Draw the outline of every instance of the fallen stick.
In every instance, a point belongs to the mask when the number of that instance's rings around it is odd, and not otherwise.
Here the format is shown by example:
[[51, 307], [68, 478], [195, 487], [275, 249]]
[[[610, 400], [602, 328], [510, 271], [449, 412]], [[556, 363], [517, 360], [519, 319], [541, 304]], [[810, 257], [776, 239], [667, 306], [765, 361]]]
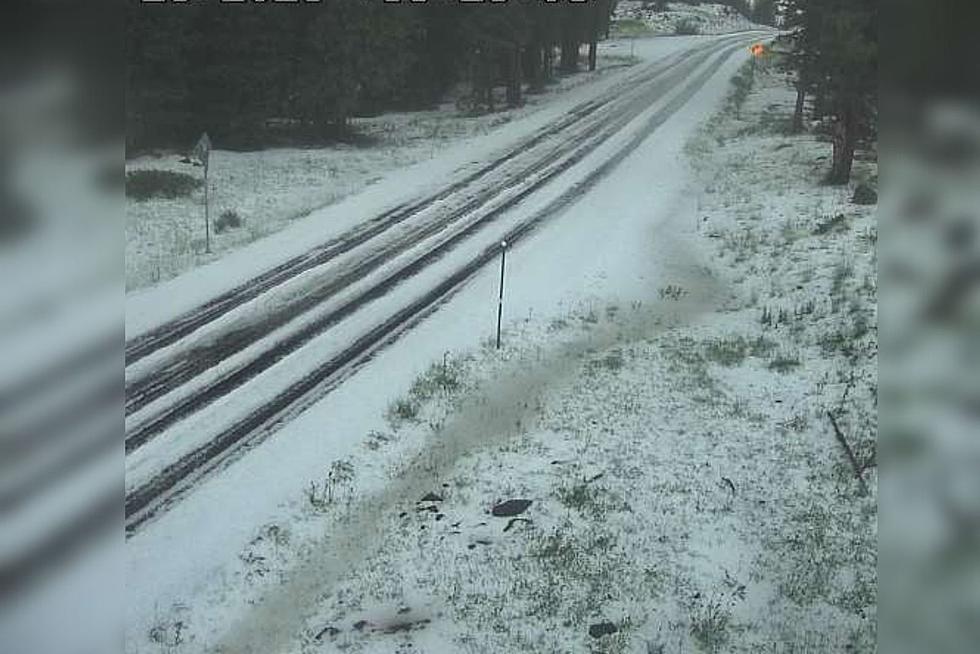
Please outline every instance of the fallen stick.
[[862, 468], [858, 463], [852, 449], [843, 435], [832, 412], [828, 410], [827, 414], [831, 422], [836, 438], [845, 451], [854, 472], [855, 476], [859, 482], [863, 492], [868, 495], [868, 488], [862, 474]]
[[736, 494], [736, 489], [734, 484], [732, 480], [724, 476], [720, 479], [730, 488], [733, 498]]
[[516, 522], [523, 522], [528, 524], [532, 524], [532, 521], [529, 519], [520, 517], [510, 518], [508, 524], [504, 527], [503, 531], [506, 532], [512, 528]]

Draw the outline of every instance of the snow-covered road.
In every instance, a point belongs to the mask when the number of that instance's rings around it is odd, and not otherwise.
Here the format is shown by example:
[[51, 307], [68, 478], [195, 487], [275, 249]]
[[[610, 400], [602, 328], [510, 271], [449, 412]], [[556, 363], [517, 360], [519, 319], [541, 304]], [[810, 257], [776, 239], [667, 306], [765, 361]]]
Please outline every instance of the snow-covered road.
[[[720, 60], [747, 41], [741, 36], [701, 44], [626, 76], [602, 96], [577, 106], [557, 123], [521, 141], [487, 165], [433, 197], [414, 203], [409, 210], [384, 213], [379, 219], [360, 226], [274, 269], [276, 283], [263, 276], [228, 293], [221, 312], [212, 304], [204, 305], [199, 322], [194, 311], [149, 332], [147, 338], [134, 337], [127, 379], [127, 519], [133, 528], [171, 501], [203, 473], [223, 462], [227, 455], [266, 436], [336, 386], [345, 373], [451, 293], [494, 256], [495, 244], [504, 238], [514, 242], [563, 209], [606, 174], [696, 91]], [[424, 278], [424, 285], [405, 282]]]
[[[675, 230], [692, 229], [698, 215], [680, 150], [698, 124], [717, 107], [737, 66], [749, 55], [745, 46], [765, 33], [639, 41], [635, 53], [650, 62], [577, 93], [564, 103], [506, 128], [494, 139], [466, 145], [433, 162], [399, 174], [355, 198], [310, 217], [303, 224], [155, 289], [131, 295], [127, 301], [127, 336], [131, 343], [216, 297], [250, 288], [247, 282], [290, 259], [310, 262], [310, 243], [339, 243], [372, 216], [383, 215], [420, 197], [435, 198], [352, 247], [298, 269], [261, 293], [247, 293], [190, 330], [134, 357], [127, 371], [127, 387], [166, 371], [191, 370], [175, 384], [132, 404], [127, 420], [127, 437], [176, 406], [189, 407], [136, 445], [127, 456], [127, 515], [140, 527], [127, 542], [128, 630], [132, 638], [144, 638], [160, 607], [220, 589], [225, 567], [258, 525], [279, 519], [305, 487], [381, 422], [386, 409], [430, 363], [445, 352], [472, 348], [493, 334], [496, 310], [498, 242], [510, 241], [503, 323], [512, 332], [525, 320], [548, 321], [583, 303], [638, 300], [656, 294], [664, 268], [685, 255], [673, 247]], [[235, 615], [210, 615], [215, 635], [228, 628]], [[273, 622], [267, 645], [276, 644], [276, 629], [290, 629], [288, 618]], [[156, 511], [177, 496], [181, 500], [164, 512]]]

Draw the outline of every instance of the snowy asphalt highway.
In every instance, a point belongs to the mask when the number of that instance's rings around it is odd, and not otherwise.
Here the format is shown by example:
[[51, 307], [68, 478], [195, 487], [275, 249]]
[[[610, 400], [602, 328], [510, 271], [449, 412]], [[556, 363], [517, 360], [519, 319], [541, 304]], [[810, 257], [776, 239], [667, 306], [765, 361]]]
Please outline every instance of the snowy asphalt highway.
[[[708, 41], [630, 73], [608, 92], [574, 108], [562, 120], [517, 143], [489, 163], [439, 192], [370, 220], [181, 317], [127, 341], [127, 469], [126, 524], [129, 533], [180, 498], [202, 477], [225, 465], [321, 399], [374, 354], [432, 311], [498, 255], [501, 237], [513, 244], [572, 204], [685, 104], [732, 54], [758, 36], [736, 35]], [[519, 210], [551, 186], [558, 190], [531, 212]]]

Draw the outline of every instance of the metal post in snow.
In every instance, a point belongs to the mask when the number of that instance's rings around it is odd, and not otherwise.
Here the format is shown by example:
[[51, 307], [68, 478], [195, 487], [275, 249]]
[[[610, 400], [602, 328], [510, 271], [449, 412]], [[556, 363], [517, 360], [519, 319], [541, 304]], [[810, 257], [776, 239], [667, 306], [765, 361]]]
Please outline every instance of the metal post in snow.
[[212, 148], [212, 144], [208, 135], [205, 131], [199, 139], [194, 149], [194, 154], [204, 167], [204, 211], [205, 223], [206, 245], [206, 253], [211, 253], [210, 244], [209, 198], [209, 182], [208, 178], [210, 151]]
[[501, 256], [500, 279], [498, 302], [498, 315], [496, 337], [496, 349], [500, 349], [501, 339], [502, 305], [503, 301], [504, 283], [505, 256], [506, 254], [507, 242], [505, 241], [501, 241]]
[[206, 246], [206, 253], [211, 254], [210, 244], [209, 197], [208, 166], [207, 160], [205, 161], [204, 168], [204, 180], [205, 184], [204, 195], [205, 210], [204, 214], [205, 218]]

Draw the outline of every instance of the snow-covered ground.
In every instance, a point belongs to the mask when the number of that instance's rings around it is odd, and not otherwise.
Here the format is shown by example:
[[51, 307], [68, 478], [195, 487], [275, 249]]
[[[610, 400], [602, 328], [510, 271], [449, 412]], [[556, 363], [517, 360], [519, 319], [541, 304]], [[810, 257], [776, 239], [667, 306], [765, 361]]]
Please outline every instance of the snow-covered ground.
[[[636, 62], [683, 47], [685, 39], [662, 42], [614, 38], [599, 44], [598, 71], [562, 76], [542, 94], [527, 94], [524, 107], [478, 116], [464, 116], [451, 96], [437, 110], [387, 113], [376, 117], [354, 119], [353, 126], [363, 145], [345, 144], [304, 148], [272, 148], [250, 152], [227, 151], [215, 144], [209, 169], [210, 214], [213, 221], [226, 211], [233, 211], [242, 219], [242, 226], [211, 234], [212, 254], [205, 254], [203, 219], [203, 188], [177, 199], [126, 200], [126, 289], [133, 290], [159, 284], [194, 268], [218, 260], [248, 244], [291, 226], [316, 210], [353, 195], [372, 185], [390, 188], [390, 173], [438, 158], [448, 148], [490, 136], [503, 142], [508, 137], [501, 127], [556, 105], [565, 105], [570, 96], [579, 97], [596, 84], [618, 76]], [[697, 24], [700, 34], [725, 34], [759, 27], [724, 5], [670, 3], [667, 12], [655, 12], [641, 2], [623, 1], [618, 4], [615, 21], [641, 21], [643, 36], [674, 35], [677, 22], [687, 19]], [[144, 155], [126, 160], [126, 171], [163, 170], [202, 176], [201, 169], [181, 162], [185, 155], [173, 152]]]
[[[242, 226], [211, 235], [213, 254], [204, 254], [203, 188], [177, 199], [126, 200], [126, 278], [128, 290], [154, 285], [208, 262], [216, 261], [234, 250], [288, 227], [314, 210], [337, 202], [372, 185], [390, 188], [390, 173], [440, 156], [447, 148], [487, 137], [498, 138], [502, 126], [518, 121], [555, 104], [564, 104], [569, 96], [579, 97], [597, 83], [617, 76], [634, 63], [620, 41], [612, 41], [601, 44], [598, 70], [561, 77], [543, 93], [527, 95], [524, 107], [477, 116], [464, 115], [451, 97], [436, 110], [385, 114], [368, 118], [355, 118], [352, 124], [361, 143], [302, 148], [273, 148], [250, 152], [227, 151], [216, 144], [209, 167], [211, 220], [226, 211], [234, 211], [242, 220]], [[182, 163], [182, 153], [163, 153], [134, 157], [126, 162], [126, 171], [164, 170], [202, 176], [202, 169]], [[666, 44], [663, 51], [681, 44]]]
[[[513, 120], [488, 133], [441, 148], [434, 158], [388, 172], [381, 181], [341, 200], [281, 226], [279, 231], [260, 240], [223, 253], [218, 259], [196, 261], [201, 265], [188, 269], [177, 277], [149, 288], [132, 290], [126, 294], [126, 336], [131, 338], [178, 316], [280, 264], [283, 260], [306, 253], [310, 248], [401, 204], [436, 191], [474, 171], [480, 165], [511, 149], [530, 134], [559, 120], [580, 103], [594, 99], [615, 86], [632, 71], [632, 67], [625, 67], [612, 74], [598, 76], [594, 83], [580, 85], [519, 120]], [[637, 39], [634, 43], [614, 40], [601, 44], [611, 56], [626, 57], [633, 56], [644, 63], [660, 61], [711, 41], [712, 37], [689, 37]]]
[[620, 30], [625, 34], [640, 34], [647, 33], [671, 35], [677, 33], [678, 25], [685, 23], [694, 27], [699, 34], [721, 34], [757, 28], [759, 27], [732, 7], [714, 3], [691, 4], [680, 2], [671, 2], [666, 4], [666, 9], [660, 12], [655, 9], [655, 3], [648, 0], [620, 0], [617, 4], [614, 18], [621, 23]]
[[[862, 493], [826, 413], [830, 409], [861, 464], [869, 462], [875, 439], [876, 324], [873, 214], [848, 202], [849, 192], [816, 184], [829, 147], [810, 136], [788, 137], [778, 130], [790, 111], [791, 90], [761, 70], [753, 93], [738, 113], [728, 108], [697, 132], [695, 127], [719, 106], [742, 55], [734, 59], [678, 114], [558, 220], [509, 254], [503, 350], [495, 351], [490, 341], [498, 270], [489, 270], [328, 397], [129, 541], [127, 650], [193, 652], [224, 645], [227, 651], [779, 651], [866, 651], [873, 642], [875, 614], [875, 467], [864, 471], [870, 495]], [[519, 522], [487, 515], [491, 505], [513, 498], [532, 500]]]
[[[656, 85], [638, 84], [621, 90], [615, 103], [634, 104], [638, 93], [643, 108], [638, 120], [608, 138], [590, 121], [576, 128], [591, 137], [580, 145], [587, 156], [517, 206], [484, 225], [477, 236], [465, 240], [406, 282], [388, 291], [363, 310], [336, 323], [256, 377], [226, 397], [190, 417], [127, 457], [127, 489], [142, 485], [172, 462], [179, 453], [189, 454], [227, 427], [235, 418], [241, 419], [268, 402], [270, 398], [341, 352], [360, 336], [476, 257], [489, 245], [499, 243], [514, 227], [547, 212], [547, 208], [587, 181], [610, 157], [614, 157], [633, 140], [645, 134], [645, 125], [666, 110], [676, 97], [684, 95], [686, 86], [669, 78]], [[308, 325], [314, 319], [326, 317], [340, 306], [430, 251], [459, 232], [461, 227], [441, 228], [434, 236], [414, 243], [406, 253], [384, 263], [379, 270], [354, 281], [336, 298], [328, 298], [307, 315], [269, 334], [239, 355], [231, 356], [192, 381], [127, 418], [127, 427], [152, 417], [169, 406], [177, 396], [186, 397], [206, 391], [210, 385]], [[296, 289], [266, 293], [261, 302], [234, 312], [170, 348], [178, 359], [193, 349], [193, 342], [210, 342], [213, 332], [242, 330], [249, 321], [249, 308], [255, 319], [287, 304], [287, 297], [321, 287], [345, 272], [345, 257], [339, 257], [338, 266], [324, 265], [313, 280], [297, 279]], [[552, 166], [562, 165], [562, 156], [556, 155], [546, 141], [544, 153], [554, 159], [541, 169], [516, 180], [516, 185], [484, 206], [472, 210], [457, 222], [471, 224], [494, 212], [501, 200], [520, 191], [523, 182], [533, 182]], [[136, 375], [145, 363], [156, 369], [167, 364], [154, 354], [129, 368]], [[709, 73], [718, 62], [709, 60], [699, 65]], [[452, 208], [449, 200], [442, 200], [439, 208]], [[698, 60], [684, 57], [697, 69]], [[558, 135], [560, 144], [571, 139]], [[685, 70], [673, 73], [683, 79]], [[614, 105], [612, 116], [620, 115]]]

